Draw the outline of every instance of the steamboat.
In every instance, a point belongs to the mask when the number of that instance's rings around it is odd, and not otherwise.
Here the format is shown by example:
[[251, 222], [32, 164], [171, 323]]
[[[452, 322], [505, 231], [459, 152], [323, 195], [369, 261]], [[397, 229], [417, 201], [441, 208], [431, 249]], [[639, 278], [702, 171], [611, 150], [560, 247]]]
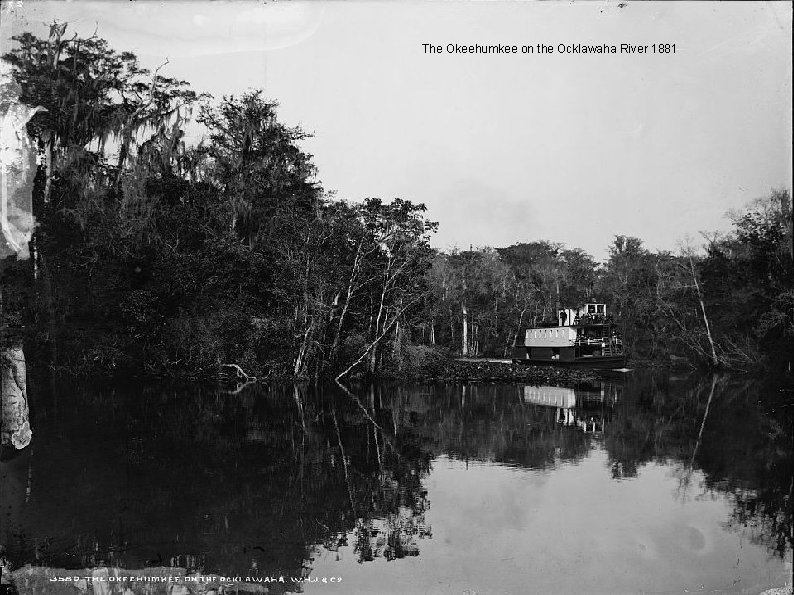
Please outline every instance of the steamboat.
[[556, 324], [527, 329], [522, 341], [517, 337], [513, 350], [512, 358], [515, 363], [537, 364], [609, 369], [623, 367], [625, 362], [622, 338], [607, 312], [607, 304], [595, 303], [588, 303], [579, 308], [558, 310]]
[[599, 382], [588, 385], [580, 385], [574, 388], [551, 386], [524, 386], [522, 392], [523, 402], [530, 404], [555, 409], [555, 422], [564, 426], [575, 426], [587, 433], [602, 433], [611, 417], [613, 408], [619, 399], [620, 386], [610, 383]]

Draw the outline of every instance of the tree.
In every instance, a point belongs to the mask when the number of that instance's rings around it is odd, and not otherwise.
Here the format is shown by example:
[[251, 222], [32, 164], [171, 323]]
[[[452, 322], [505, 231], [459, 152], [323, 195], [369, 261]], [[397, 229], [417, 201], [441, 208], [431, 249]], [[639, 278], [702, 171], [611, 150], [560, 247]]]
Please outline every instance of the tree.
[[400, 329], [400, 320], [405, 321], [406, 315], [418, 306], [425, 294], [425, 274], [431, 264], [432, 253], [428, 238], [438, 225], [424, 219], [425, 205], [395, 198], [391, 203], [384, 203], [381, 199], [368, 198], [360, 208], [362, 225], [365, 232], [363, 239], [367, 258], [365, 262], [365, 274], [368, 279], [369, 291], [366, 301], [368, 344], [364, 351], [338, 378], [346, 374], [366, 357], [369, 357], [369, 373], [376, 373], [381, 353], [380, 343], [394, 328], [397, 344], [406, 324]]
[[314, 216], [322, 191], [314, 179], [316, 172], [311, 156], [300, 149], [297, 143], [311, 136], [297, 127], [289, 127], [279, 122], [276, 117], [277, 102], [265, 100], [261, 89], [245, 93], [239, 97], [231, 96], [223, 98], [219, 106], [203, 105], [198, 120], [210, 130], [206, 154], [212, 161], [211, 177], [229, 204], [229, 225], [252, 249], [257, 241], [261, 247], [278, 240], [276, 236], [296, 232], [304, 220]]
[[[22, 86], [21, 102], [41, 106], [47, 110], [32, 122], [31, 126], [45, 154], [46, 180], [43, 196], [44, 204], [50, 201], [51, 184], [56, 175], [63, 177], [62, 169], [67, 162], [72, 168], [74, 156], [93, 149], [95, 153], [103, 153], [108, 140], [112, 139], [118, 142], [118, 159], [113, 176], [117, 183], [127, 160], [134, 138], [146, 129], [157, 130], [188, 108], [198, 98], [185, 82], [162, 76], [140, 67], [134, 53], [110, 50], [106, 41], [93, 35], [89, 38], [64, 38], [67, 23], [52, 23], [47, 41], [26, 32], [12, 38], [18, 45], [2, 58], [14, 67], [17, 80]], [[69, 199], [69, 192], [60, 194], [56, 206]]]
[[774, 366], [790, 366], [793, 357], [794, 323], [794, 266], [792, 262], [791, 225], [791, 198], [788, 190], [772, 190], [768, 196], [754, 200], [744, 209], [730, 213], [735, 228], [727, 235], [715, 238], [707, 245], [707, 254], [701, 265], [706, 304], [711, 312], [721, 356], [728, 361], [752, 364], [763, 354]]

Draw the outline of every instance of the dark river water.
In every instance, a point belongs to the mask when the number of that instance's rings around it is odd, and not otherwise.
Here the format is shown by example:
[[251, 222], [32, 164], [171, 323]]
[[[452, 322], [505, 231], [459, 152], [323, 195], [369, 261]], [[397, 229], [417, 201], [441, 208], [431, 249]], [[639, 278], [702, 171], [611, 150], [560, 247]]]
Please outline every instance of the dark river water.
[[[635, 372], [617, 379], [571, 388], [494, 384], [447, 384], [334, 388], [252, 385], [235, 392], [200, 387], [71, 385], [63, 382], [31, 384], [34, 442], [21, 455], [2, 461], [0, 539], [12, 568], [83, 570], [106, 567], [139, 571], [175, 567], [190, 575], [220, 575], [239, 592], [372, 593], [758, 593], [790, 582], [792, 551], [792, 413], [782, 393], [755, 382], [707, 376], [667, 377]], [[106, 583], [93, 593], [122, 592], [122, 586]]]

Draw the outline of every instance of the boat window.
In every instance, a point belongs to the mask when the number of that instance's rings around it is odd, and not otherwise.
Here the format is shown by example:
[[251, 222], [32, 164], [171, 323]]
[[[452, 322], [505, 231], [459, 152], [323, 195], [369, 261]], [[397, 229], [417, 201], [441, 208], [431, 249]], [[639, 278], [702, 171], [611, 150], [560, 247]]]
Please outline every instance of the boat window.
[[594, 313], [596, 312], [595, 305], [593, 304], [588, 304], [587, 309], [588, 307], [588, 313]]
[[597, 304], [597, 312], [599, 313], [603, 313], [604, 311], [604, 306], [603, 304], [599, 304], [598, 306]]

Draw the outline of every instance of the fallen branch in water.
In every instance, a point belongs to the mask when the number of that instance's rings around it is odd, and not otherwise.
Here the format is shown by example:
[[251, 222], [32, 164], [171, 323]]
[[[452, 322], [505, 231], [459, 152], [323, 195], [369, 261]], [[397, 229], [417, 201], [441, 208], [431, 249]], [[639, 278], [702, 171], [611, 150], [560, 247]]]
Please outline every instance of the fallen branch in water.
[[245, 373], [239, 365], [235, 364], [222, 364], [220, 375], [222, 380], [227, 381], [234, 380], [246, 382], [251, 382], [256, 380], [256, 376], [250, 376]]

